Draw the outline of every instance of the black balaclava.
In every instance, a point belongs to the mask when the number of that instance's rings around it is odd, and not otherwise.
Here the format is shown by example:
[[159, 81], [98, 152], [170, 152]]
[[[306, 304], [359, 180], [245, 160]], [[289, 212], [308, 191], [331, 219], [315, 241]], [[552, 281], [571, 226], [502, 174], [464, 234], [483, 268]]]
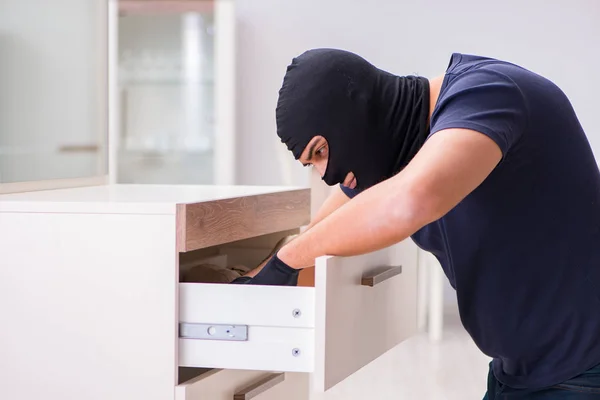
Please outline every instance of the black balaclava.
[[329, 159], [323, 179], [330, 186], [342, 183], [348, 173], [352, 171], [356, 178], [358, 190], [364, 190], [394, 175], [404, 168], [420, 148], [428, 135], [429, 93], [429, 83], [427, 79], [415, 76], [400, 77], [378, 69], [364, 59], [350, 52], [333, 49], [316, 49], [308, 51], [293, 59], [287, 69], [279, 95], [276, 111], [277, 134], [297, 160], [314, 136], [320, 135], [327, 139], [329, 146]]

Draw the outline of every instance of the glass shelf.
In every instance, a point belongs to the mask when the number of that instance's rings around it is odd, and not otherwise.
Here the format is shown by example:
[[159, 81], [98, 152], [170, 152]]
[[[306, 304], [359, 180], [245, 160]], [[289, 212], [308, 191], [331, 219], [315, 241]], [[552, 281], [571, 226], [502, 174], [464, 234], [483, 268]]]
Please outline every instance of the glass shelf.
[[117, 181], [131, 183], [169, 183], [210, 184], [215, 183], [215, 150], [218, 125], [216, 103], [218, 84], [214, 79], [215, 63], [215, 8], [186, 12], [124, 14], [119, 17], [119, 75], [120, 131], [117, 155]]

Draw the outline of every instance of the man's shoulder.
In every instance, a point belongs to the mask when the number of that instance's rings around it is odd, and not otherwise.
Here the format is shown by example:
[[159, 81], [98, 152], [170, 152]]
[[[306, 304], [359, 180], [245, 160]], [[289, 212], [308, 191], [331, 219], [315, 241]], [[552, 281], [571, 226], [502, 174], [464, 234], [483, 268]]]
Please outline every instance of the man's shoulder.
[[457, 76], [469, 72], [476, 71], [483, 68], [493, 68], [495, 66], [501, 66], [517, 68], [522, 68], [522, 67], [512, 62], [488, 56], [460, 53], [453, 53], [445, 73]]
[[430, 130], [430, 136], [441, 130], [453, 128], [458, 129], [468, 129], [480, 132], [494, 140], [505, 155], [520, 137], [528, 123], [529, 117], [529, 108], [521, 89], [514, 79], [513, 68], [520, 68], [506, 62], [484, 57], [475, 56], [455, 55], [454, 60], [445, 76], [431, 119]]

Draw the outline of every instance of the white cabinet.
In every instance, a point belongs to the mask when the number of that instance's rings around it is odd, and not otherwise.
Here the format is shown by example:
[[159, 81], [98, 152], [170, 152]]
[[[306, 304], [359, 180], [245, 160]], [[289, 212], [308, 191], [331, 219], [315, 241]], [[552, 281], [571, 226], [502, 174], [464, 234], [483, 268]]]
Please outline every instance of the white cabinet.
[[318, 396], [351, 376], [416, 331], [416, 251], [408, 243], [357, 257], [322, 257], [316, 260], [316, 268], [302, 272], [299, 287], [284, 287], [183, 282], [180, 277], [194, 261], [216, 256], [230, 264], [258, 265], [281, 237], [296, 232], [309, 221], [310, 190], [269, 187], [233, 187], [112, 185], [0, 196], [0, 314], [3, 326], [0, 336], [0, 398], [31, 400], [41, 398], [134, 400], [273, 399], [287, 398], [297, 400]]

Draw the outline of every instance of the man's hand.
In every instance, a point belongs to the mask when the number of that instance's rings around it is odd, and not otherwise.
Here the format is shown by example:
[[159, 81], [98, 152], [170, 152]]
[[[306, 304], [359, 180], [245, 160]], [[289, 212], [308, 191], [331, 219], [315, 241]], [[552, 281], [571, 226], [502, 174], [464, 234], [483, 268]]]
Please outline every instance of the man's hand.
[[363, 254], [381, 249], [404, 240], [427, 224], [442, 217], [482, 183], [498, 164], [502, 157], [501, 149], [492, 139], [476, 131], [465, 129], [448, 129], [436, 133], [427, 141], [408, 166], [397, 175], [366, 190], [322, 220], [311, 229], [281, 249], [278, 254], [280, 260], [289, 266], [299, 269], [313, 265], [315, 258], [326, 255], [349, 256]]
[[298, 282], [299, 270], [291, 267], [281, 261], [275, 254], [268, 260], [263, 268], [253, 277], [242, 277], [235, 280], [231, 283], [238, 284], [267, 285], [290, 286], [297, 286]]
[[278, 241], [268, 256], [255, 268], [244, 275], [244, 276], [249, 277], [255, 277], [267, 264], [278, 251], [285, 245], [295, 239], [299, 235], [291, 235], [283, 238]]

